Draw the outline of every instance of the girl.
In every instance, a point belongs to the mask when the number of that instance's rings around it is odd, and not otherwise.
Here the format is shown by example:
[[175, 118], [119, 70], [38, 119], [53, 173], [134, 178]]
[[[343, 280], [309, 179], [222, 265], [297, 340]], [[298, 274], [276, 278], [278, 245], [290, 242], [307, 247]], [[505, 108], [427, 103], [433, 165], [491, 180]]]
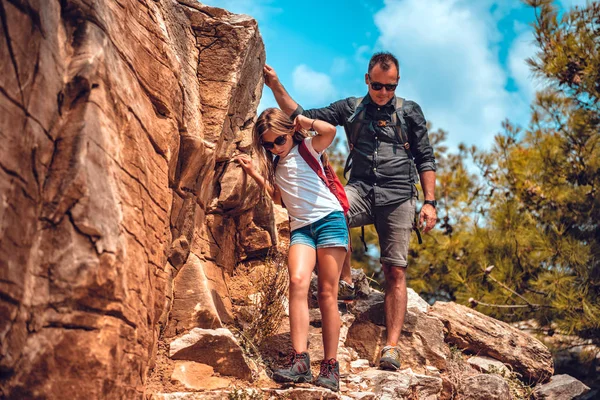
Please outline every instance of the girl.
[[[324, 357], [315, 384], [335, 391], [339, 391], [339, 365], [336, 359], [340, 328], [340, 320], [337, 302], [338, 283], [342, 266], [348, 247], [348, 232], [343, 210], [338, 200], [299, 154], [298, 146], [302, 141], [314, 157], [320, 162], [320, 156], [332, 142], [336, 133], [336, 127], [324, 121], [315, 120], [299, 115], [293, 122], [280, 109], [270, 108], [261, 113], [253, 129], [253, 148], [258, 157], [261, 173], [256, 171], [248, 154], [235, 157], [244, 170], [249, 175], [279, 204], [284, 203], [289, 213], [291, 234], [288, 261], [290, 282], [289, 291], [289, 311], [291, 339], [293, 348], [289, 365], [285, 368], [274, 371], [273, 377], [276, 382], [307, 382], [312, 380], [307, 344], [309, 327], [308, 291], [314, 265], [318, 265], [318, 298], [322, 319], [322, 330]], [[306, 129], [316, 130], [316, 136], [308, 137]]]

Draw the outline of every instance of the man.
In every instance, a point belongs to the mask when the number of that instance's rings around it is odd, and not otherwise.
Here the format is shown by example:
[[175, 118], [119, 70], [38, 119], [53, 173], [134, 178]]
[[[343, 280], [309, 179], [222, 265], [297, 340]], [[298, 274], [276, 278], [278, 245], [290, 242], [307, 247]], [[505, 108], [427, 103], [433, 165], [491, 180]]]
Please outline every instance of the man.
[[[385, 311], [387, 334], [386, 345], [382, 350], [379, 364], [381, 369], [397, 370], [400, 366], [400, 352], [397, 346], [404, 320], [407, 304], [406, 273], [409, 240], [413, 225], [416, 202], [416, 166], [424, 193], [424, 204], [420, 211], [419, 226], [425, 224], [424, 232], [431, 231], [437, 220], [435, 194], [435, 158], [429, 142], [425, 119], [418, 104], [395, 97], [395, 90], [400, 79], [398, 61], [392, 54], [384, 52], [374, 54], [369, 63], [365, 79], [369, 92], [363, 99], [349, 98], [337, 101], [324, 108], [305, 110], [289, 96], [273, 69], [267, 65], [264, 67], [265, 83], [271, 89], [280, 108], [292, 118], [299, 114], [326, 121], [334, 125], [344, 125], [350, 144], [351, 174], [346, 187], [350, 208], [347, 217], [350, 228], [374, 224], [379, 238], [382, 268], [385, 276]], [[353, 294], [349, 252], [340, 281], [340, 292], [350, 298]]]

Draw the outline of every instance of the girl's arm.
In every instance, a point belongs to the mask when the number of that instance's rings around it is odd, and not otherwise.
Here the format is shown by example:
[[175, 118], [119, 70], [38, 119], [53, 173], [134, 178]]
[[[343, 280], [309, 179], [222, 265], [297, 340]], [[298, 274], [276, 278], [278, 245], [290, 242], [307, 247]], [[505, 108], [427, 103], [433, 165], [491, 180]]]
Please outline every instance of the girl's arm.
[[259, 186], [266, 191], [275, 203], [281, 205], [281, 197], [280, 192], [277, 186], [273, 186], [262, 176], [255, 170], [253, 165], [252, 160], [249, 155], [245, 154], [241, 154], [234, 158], [235, 161], [237, 161], [245, 172], [256, 181]]
[[297, 130], [302, 129], [308, 129], [316, 131], [317, 135], [312, 138], [312, 146], [316, 152], [320, 153], [326, 149], [331, 144], [335, 137], [336, 133], [336, 127], [322, 120], [308, 118], [302, 115], [298, 115], [294, 121]]

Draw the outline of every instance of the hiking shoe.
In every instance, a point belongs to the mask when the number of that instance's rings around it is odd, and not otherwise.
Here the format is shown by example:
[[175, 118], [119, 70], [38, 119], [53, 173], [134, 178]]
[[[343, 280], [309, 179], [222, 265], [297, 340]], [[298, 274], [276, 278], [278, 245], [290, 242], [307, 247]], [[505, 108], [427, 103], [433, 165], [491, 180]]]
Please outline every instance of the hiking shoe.
[[338, 300], [354, 300], [355, 296], [355, 287], [340, 279], [338, 285]]
[[380, 369], [396, 371], [400, 368], [400, 349], [395, 346], [385, 346], [382, 350], [380, 359], [379, 364]]
[[314, 384], [331, 390], [335, 392], [339, 392], [339, 363], [334, 359], [332, 358], [326, 361], [324, 359], [321, 363], [320, 371], [319, 375], [315, 381]]
[[281, 383], [288, 382], [298, 383], [311, 382], [313, 378], [310, 366], [310, 360], [308, 352], [297, 353], [293, 350], [289, 357], [288, 365], [284, 368], [273, 371], [273, 379], [277, 382]]

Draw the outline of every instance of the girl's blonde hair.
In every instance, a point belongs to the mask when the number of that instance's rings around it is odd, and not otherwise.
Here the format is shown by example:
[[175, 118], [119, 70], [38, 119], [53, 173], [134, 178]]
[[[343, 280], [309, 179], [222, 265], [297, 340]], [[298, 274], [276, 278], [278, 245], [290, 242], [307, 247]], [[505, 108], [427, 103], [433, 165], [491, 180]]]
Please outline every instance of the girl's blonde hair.
[[253, 147], [254, 153], [258, 155], [259, 168], [262, 174], [273, 187], [274, 183], [274, 161], [276, 156], [262, 146], [262, 136], [266, 131], [270, 130], [279, 135], [290, 135], [296, 145], [309, 136], [306, 130], [296, 131], [293, 121], [282, 111], [277, 108], [267, 108], [259, 116], [253, 128]]

